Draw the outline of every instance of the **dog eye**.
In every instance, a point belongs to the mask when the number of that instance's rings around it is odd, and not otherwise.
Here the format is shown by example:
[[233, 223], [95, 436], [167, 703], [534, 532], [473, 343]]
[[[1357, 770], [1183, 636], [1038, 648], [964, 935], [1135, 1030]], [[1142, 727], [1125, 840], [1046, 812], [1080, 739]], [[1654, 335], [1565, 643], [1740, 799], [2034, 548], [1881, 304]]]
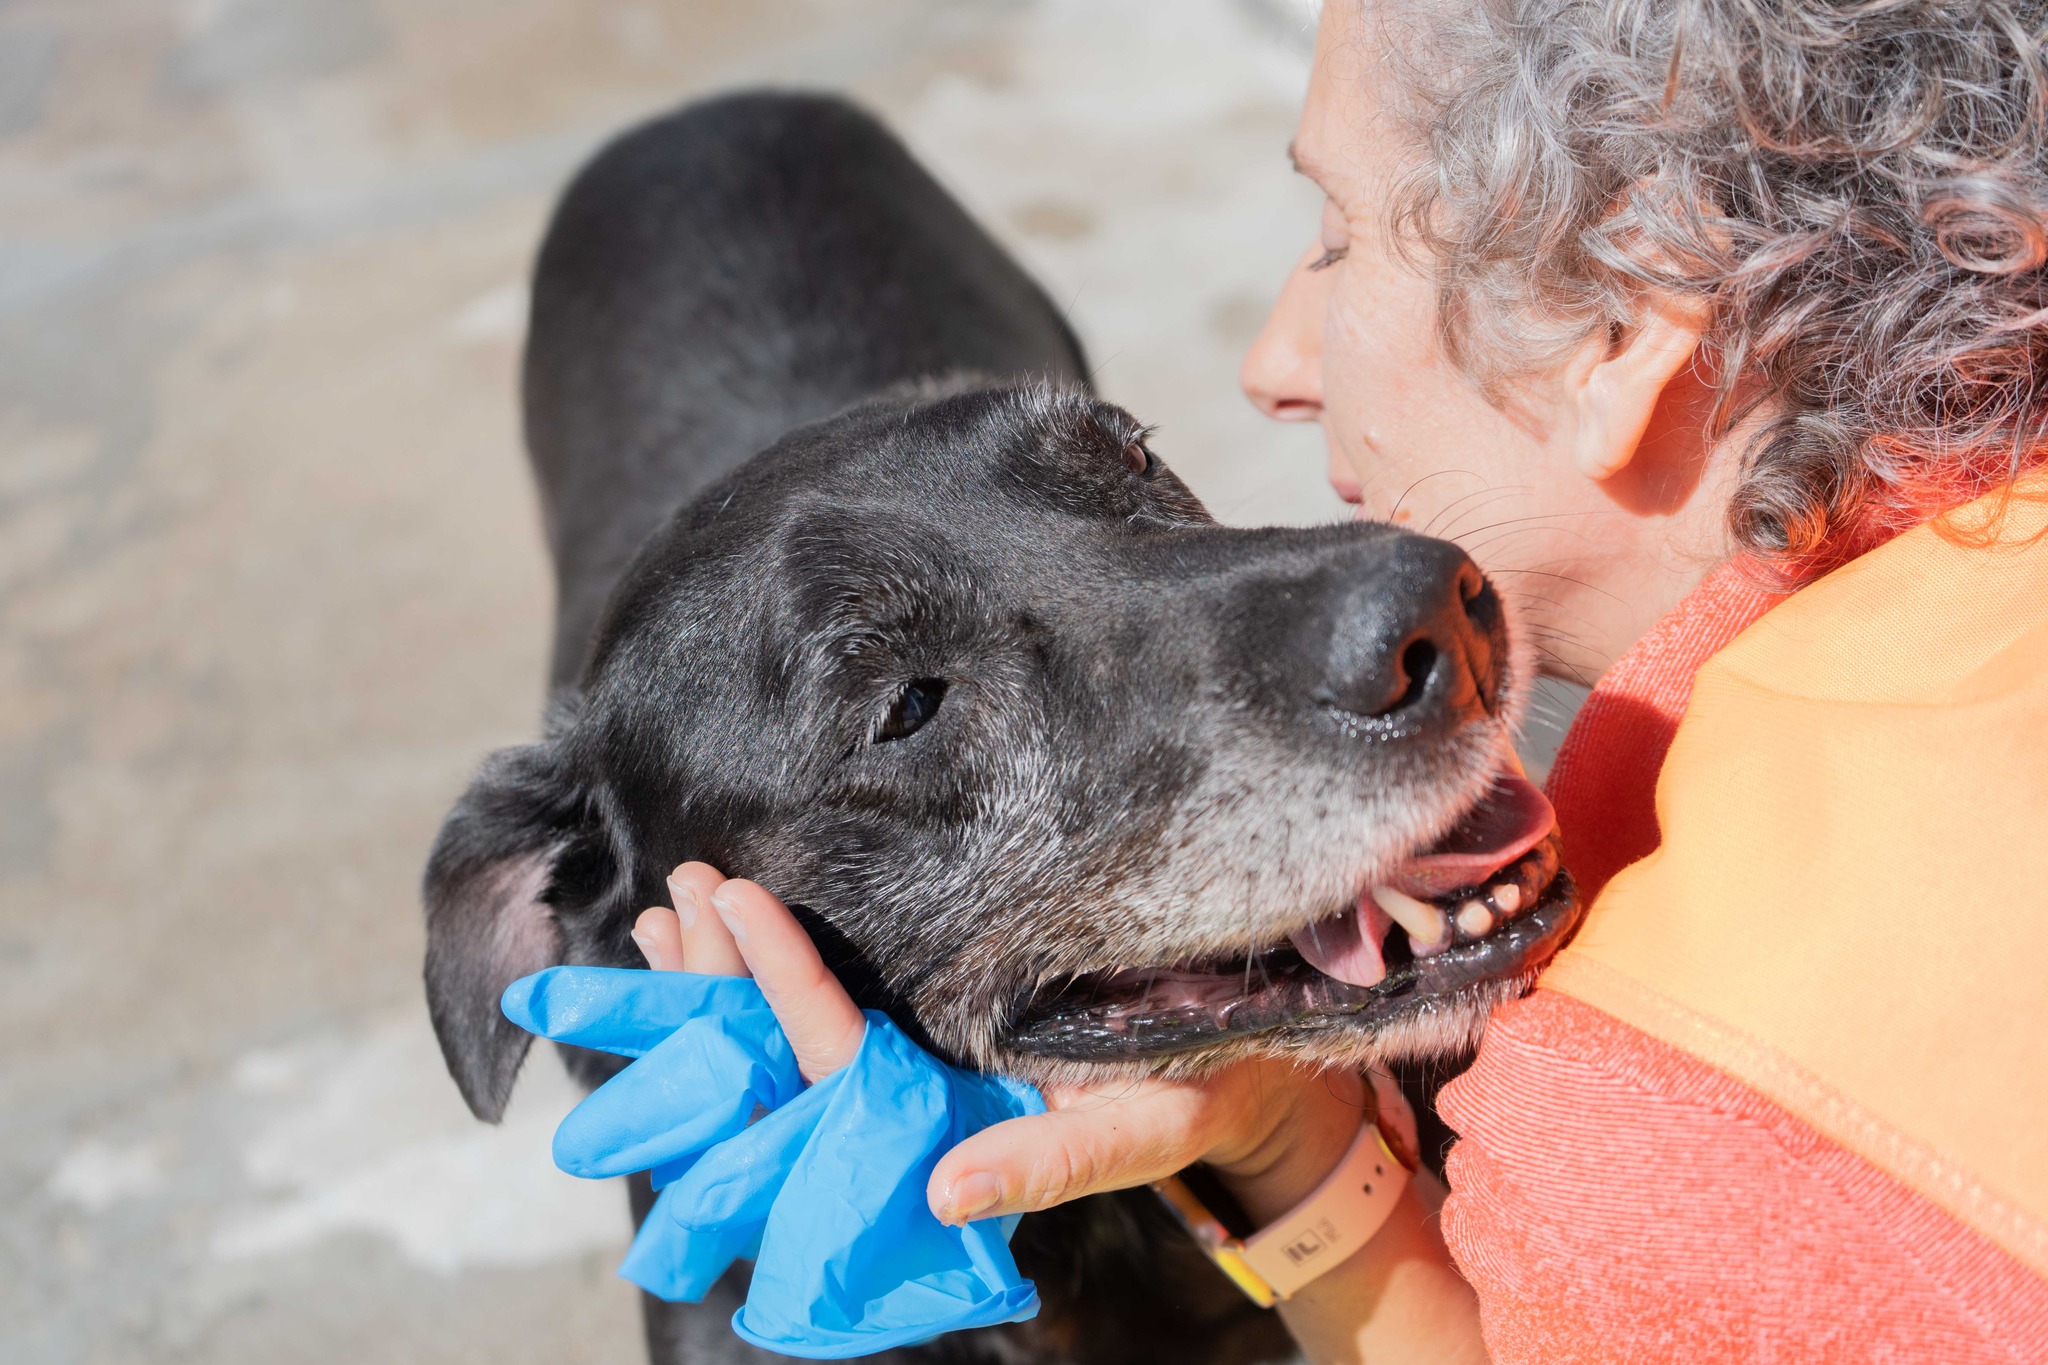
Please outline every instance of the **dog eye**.
[[921, 678], [906, 683], [896, 697], [873, 739], [877, 743], [904, 738], [918, 730], [937, 712], [949, 686], [943, 679]]
[[1127, 466], [1133, 474], [1142, 476], [1151, 473], [1155, 465], [1155, 458], [1143, 442], [1134, 440], [1126, 445], [1123, 452]]

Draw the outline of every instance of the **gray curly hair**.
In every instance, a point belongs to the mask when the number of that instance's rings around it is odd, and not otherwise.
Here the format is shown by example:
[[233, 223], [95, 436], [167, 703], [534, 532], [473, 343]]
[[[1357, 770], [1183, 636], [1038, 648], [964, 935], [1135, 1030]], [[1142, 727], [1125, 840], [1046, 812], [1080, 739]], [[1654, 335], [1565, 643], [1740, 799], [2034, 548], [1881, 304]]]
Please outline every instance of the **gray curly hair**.
[[1816, 558], [1861, 532], [1897, 527], [2007, 483], [2039, 459], [2048, 431], [2048, 178], [2042, 0], [1422, 0], [1427, 57], [1402, 71], [1425, 154], [1397, 197], [1396, 220], [1436, 258], [1441, 336], [1449, 354], [1498, 397], [1516, 374], [1560, 357], [1598, 329], [1631, 326], [1648, 291], [1674, 291], [1706, 302], [1721, 428], [1758, 413], [1728, 516], [1737, 543], [1784, 565]]

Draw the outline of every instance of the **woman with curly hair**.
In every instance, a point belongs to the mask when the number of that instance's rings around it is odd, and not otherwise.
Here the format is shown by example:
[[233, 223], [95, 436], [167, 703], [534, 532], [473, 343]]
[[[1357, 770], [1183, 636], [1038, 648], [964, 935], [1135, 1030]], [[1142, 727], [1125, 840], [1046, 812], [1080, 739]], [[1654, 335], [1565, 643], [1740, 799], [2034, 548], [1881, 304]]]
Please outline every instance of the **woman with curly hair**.
[[[1269, 416], [1323, 425], [1333, 483], [1362, 513], [1455, 535], [1521, 600], [1520, 625], [1558, 672], [1601, 674], [1551, 778], [1571, 865], [1591, 903], [1585, 927], [1529, 997], [1496, 1013], [1474, 1064], [1439, 1100], [1458, 1134], [1444, 1193], [1420, 1175], [1365, 1246], [1281, 1305], [1292, 1333], [1313, 1360], [2042, 1360], [2048, 1348], [2048, 889], [2036, 859], [2048, 833], [2048, 245], [2048, 4], [1979, 0], [1329, 0], [1293, 158], [1327, 194], [1321, 226], [1244, 366], [1245, 389]], [[1257, 1222], [1283, 1218], [1321, 1185], [1360, 1132], [1358, 1082], [1250, 1062], [1205, 1080], [1051, 1096], [1050, 1113], [991, 1127], [945, 1156], [928, 1190], [934, 1211], [955, 1222], [1028, 1210], [1206, 1163]], [[813, 1077], [851, 1055], [862, 1021], [782, 907], [757, 886], [683, 868], [678, 898], [718, 914], [648, 913], [641, 936], [654, 966], [753, 970]]]

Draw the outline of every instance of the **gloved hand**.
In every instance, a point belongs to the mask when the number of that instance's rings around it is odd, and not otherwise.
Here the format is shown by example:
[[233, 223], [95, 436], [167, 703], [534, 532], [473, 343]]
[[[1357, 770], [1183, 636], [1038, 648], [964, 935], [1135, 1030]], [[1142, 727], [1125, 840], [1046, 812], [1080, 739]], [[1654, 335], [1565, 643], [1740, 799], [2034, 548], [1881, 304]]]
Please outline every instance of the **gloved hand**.
[[1020, 1083], [952, 1068], [921, 1050], [884, 1016], [871, 1010], [859, 1051], [849, 1064], [807, 1088], [785, 1036], [752, 979], [681, 973], [558, 966], [513, 983], [501, 1001], [507, 1018], [542, 1037], [638, 1059], [568, 1114], [555, 1135], [554, 1160], [570, 1174], [599, 1179], [649, 1169], [661, 1194], [620, 1268], [621, 1275], [663, 1299], [697, 1301], [737, 1257], [755, 1260], [752, 1286], [732, 1325], [741, 1337], [768, 1350], [814, 1358], [843, 1358], [918, 1342], [948, 1331], [1030, 1318], [1039, 1308], [1034, 1287], [1019, 1275], [1007, 1245], [1016, 1217], [946, 1227], [931, 1214], [923, 1193], [937, 1158], [966, 1137], [996, 1122], [1045, 1110], [1039, 1092]]

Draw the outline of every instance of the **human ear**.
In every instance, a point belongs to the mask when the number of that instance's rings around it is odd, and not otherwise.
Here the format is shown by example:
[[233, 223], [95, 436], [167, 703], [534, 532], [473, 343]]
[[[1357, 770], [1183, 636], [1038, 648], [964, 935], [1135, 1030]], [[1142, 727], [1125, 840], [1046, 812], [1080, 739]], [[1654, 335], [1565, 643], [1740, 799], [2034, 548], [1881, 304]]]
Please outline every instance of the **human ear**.
[[1632, 328], [1600, 330], [1586, 340], [1569, 364], [1566, 376], [1574, 404], [1573, 461], [1580, 473], [1598, 483], [1612, 478], [1633, 461], [1665, 387], [1692, 361], [1707, 323], [1704, 308], [1688, 300], [1666, 297], [1654, 301]]

